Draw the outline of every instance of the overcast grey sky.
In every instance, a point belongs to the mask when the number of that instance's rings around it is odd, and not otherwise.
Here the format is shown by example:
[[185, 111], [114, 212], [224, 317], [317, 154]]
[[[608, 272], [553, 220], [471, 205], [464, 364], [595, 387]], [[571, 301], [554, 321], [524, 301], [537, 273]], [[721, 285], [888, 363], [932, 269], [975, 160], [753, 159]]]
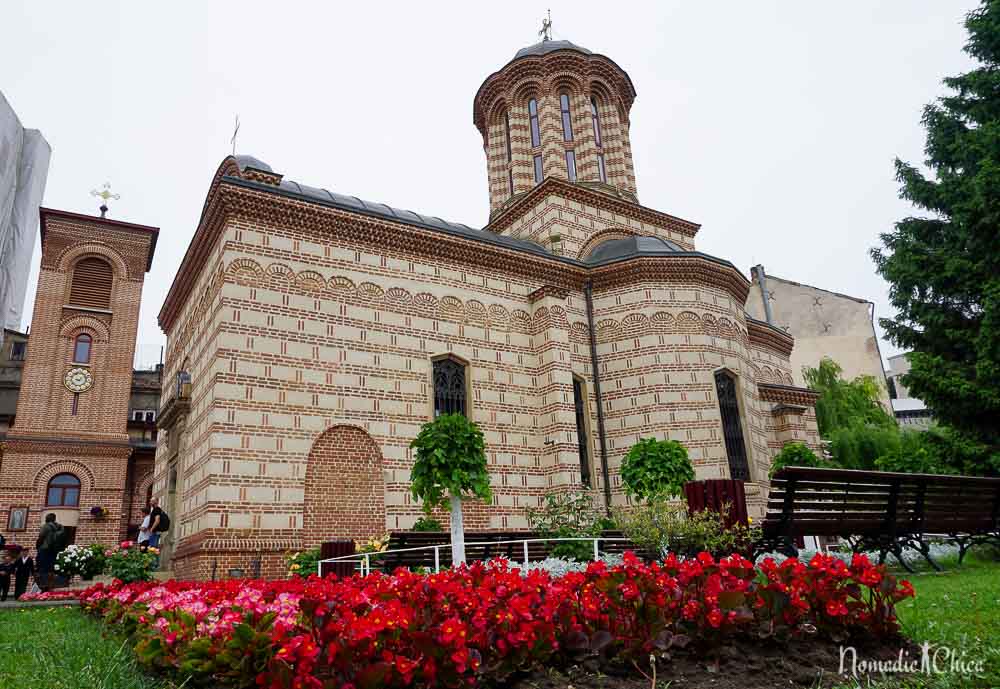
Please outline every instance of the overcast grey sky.
[[[730, 260], [746, 273], [759, 261], [770, 274], [873, 300], [878, 316], [888, 315], [887, 286], [875, 273], [867, 251], [909, 208], [897, 198], [892, 158], [922, 161], [921, 107], [943, 93], [941, 78], [968, 69], [961, 20], [977, 3], [967, 0], [852, 0], [840, 3], [768, 1], [618, 3], [569, 1], [485, 3], [183, 2], [49, 2], [5, 0], [0, 8], [0, 87], [26, 127], [39, 128], [54, 148], [44, 203], [48, 207], [97, 214], [90, 190], [109, 180], [122, 199], [112, 205], [110, 217], [161, 227], [156, 256], [144, 288], [137, 356], [145, 364], [155, 363], [164, 338], [155, 319], [198, 220], [211, 177], [230, 147], [234, 113], [241, 115], [238, 151], [256, 156], [293, 180], [481, 227], [488, 218], [486, 170], [481, 138], [472, 123], [472, 99], [482, 80], [534, 41], [546, 7], [552, 10], [555, 35], [611, 57], [630, 74], [638, 92], [630, 120], [639, 198], [644, 205], [701, 223], [698, 249]], [[29, 323], [39, 258], [36, 251], [25, 324]], [[898, 351], [883, 342], [883, 356]]]

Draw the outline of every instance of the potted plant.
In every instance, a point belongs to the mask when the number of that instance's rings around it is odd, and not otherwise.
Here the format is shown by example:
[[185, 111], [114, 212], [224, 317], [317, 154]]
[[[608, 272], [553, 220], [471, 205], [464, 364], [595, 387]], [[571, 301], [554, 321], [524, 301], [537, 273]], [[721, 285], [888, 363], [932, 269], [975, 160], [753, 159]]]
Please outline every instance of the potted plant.
[[101, 506], [93, 506], [90, 511], [91, 516], [96, 520], [101, 520], [107, 517], [109, 513], [107, 509]]

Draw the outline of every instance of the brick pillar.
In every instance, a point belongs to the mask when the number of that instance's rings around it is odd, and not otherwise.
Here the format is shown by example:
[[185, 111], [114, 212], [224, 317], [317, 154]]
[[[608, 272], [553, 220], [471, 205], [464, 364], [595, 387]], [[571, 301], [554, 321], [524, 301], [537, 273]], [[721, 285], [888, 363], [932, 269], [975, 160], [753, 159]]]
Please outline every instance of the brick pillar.
[[532, 303], [535, 328], [534, 349], [538, 357], [537, 384], [539, 397], [538, 416], [538, 442], [541, 447], [541, 464], [547, 476], [547, 490], [581, 489], [580, 466], [575, 416], [571, 354], [570, 329], [565, 310], [566, 293], [549, 287], [543, 287], [528, 297]]

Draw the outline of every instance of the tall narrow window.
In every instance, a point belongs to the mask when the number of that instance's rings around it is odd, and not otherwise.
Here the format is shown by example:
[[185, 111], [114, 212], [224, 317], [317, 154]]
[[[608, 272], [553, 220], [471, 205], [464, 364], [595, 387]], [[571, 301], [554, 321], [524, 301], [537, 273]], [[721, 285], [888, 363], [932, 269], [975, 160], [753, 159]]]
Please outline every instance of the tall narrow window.
[[451, 358], [443, 358], [433, 362], [434, 404], [434, 416], [455, 413], [467, 415], [466, 400], [466, 368], [464, 364]]
[[598, 148], [602, 148], [602, 140], [598, 106], [596, 98], [592, 96], [591, 101], [592, 120], [595, 139], [595, 144]]
[[89, 364], [91, 356], [92, 337], [88, 334], [84, 333], [77, 336], [75, 340], [74, 346], [73, 363]]
[[505, 112], [504, 117], [505, 121], [506, 143], [507, 163], [512, 162], [512, 147], [511, 132], [509, 114]]
[[79, 410], [79, 399], [80, 395], [79, 392], [74, 392], [71, 404], [71, 415], [76, 416]]
[[79, 479], [75, 475], [68, 473], [63, 473], [55, 475], [49, 482], [47, 488], [46, 503], [46, 507], [77, 507], [79, 504], [80, 488], [81, 485]]
[[592, 120], [595, 142], [597, 149], [598, 166], [600, 181], [607, 184], [607, 178], [604, 154], [603, 149], [602, 136], [598, 104], [596, 97], [591, 97], [591, 106]]
[[577, 433], [578, 437], [578, 450], [580, 462], [581, 478], [582, 486], [591, 487], [591, 476], [589, 450], [590, 443], [586, 431], [586, 405], [583, 390], [583, 384], [581, 380], [574, 378], [573, 383]]
[[723, 432], [730, 470], [730, 478], [738, 480], [750, 480], [750, 475], [737, 394], [736, 380], [729, 372], [722, 370], [715, 373], [715, 380], [720, 408]]
[[540, 184], [543, 178], [542, 155], [536, 155], [533, 160], [534, 166], [534, 170], [535, 184]]
[[568, 178], [570, 182], [575, 182], [577, 178], [575, 155], [574, 150], [567, 150], [565, 154]]
[[560, 107], [562, 124], [564, 141], [573, 141], [573, 136], [571, 120], [570, 101], [569, 95], [566, 93], [560, 94]]
[[509, 192], [512, 197], [514, 193], [514, 183], [512, 163], [512, 144], [510, 122], [509, 117], [509, 113], [505, 111], [504, 116], [506, 139], [506, 149], [508, 168], [508, 176]]
[[81, 260], [74, 266], [70, 295], [70, 304], [74, 306], [99, 309], [109, 309], [113, 282], [113, 272], [109, 263], [101, 258], [89, 257]]
[[540, 146], [540, 134], [537, 102], [534, 98], [529, 101], [529, 115], [531, 138], [531, 144], [533, 148]]

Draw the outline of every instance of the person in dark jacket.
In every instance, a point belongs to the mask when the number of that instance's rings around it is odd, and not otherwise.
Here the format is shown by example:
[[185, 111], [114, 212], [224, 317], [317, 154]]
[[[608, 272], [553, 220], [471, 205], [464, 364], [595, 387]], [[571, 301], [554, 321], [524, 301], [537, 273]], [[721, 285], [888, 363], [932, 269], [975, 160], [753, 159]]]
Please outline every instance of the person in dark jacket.
[[63, 533], [63, 527], [57, 522], [55, 513], [46, 514], [45, 520], [40, 530], [36, 543], [36, 581], [43, 592], [51, 587], [51, 578], [57, 555], [61, 548]]
[[14, 573], [14, 562], [10, 551], [5, 549], [1, 551], [2, 553], [2, 558], [0, 558], [0, 602], [5, 602], [8, 598], [11, 582], [11, 578]]
[[35, 569], [35, 563], [33, 558], [29, 556], [27, 549], [23, 549], [17, 558], [14, 562], [13, 569], [15, 580], [15, 599], [19, 599], [26, 591], [28, 586], [29, 578], [34, 575]]

